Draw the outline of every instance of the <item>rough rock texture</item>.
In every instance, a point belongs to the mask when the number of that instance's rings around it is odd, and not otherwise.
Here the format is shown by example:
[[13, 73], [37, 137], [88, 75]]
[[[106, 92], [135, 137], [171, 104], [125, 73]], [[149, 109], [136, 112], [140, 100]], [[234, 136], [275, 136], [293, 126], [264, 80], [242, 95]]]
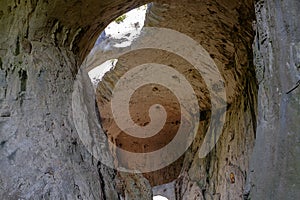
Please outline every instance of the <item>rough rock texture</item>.
[[300, 195], [300, 182], [299, 178], [300, 172], [300, 147], [299, 143], [300, 139], [300, 124], [298, 123], [300, 119], [300, 87], [287, 94], [297, 83], [300, 79], [300, 22], [299, 18], [300, 2], [289, 0], [287, 1], [258, 1], [256, 5], [257, 22], [256, 26], [257, 32], [254, 47], [255, 61], [257, 69], [257, 74], [260, 84], [258, 99], [258, 117], [257, 138], [251, 162], [251, 199], [299, 199]]
[[[118, 80], [125, 72], [142, 63], [162, 63], [175, 68], [186, 77], [193, 87], [198, 97], [202, 118], [197, 137], [189, 150], [179, 161], [161, 170], [145, 175], [154, 186], [176, 180], [176, 199], [206, 199], [210, 197], [224, 199], [234, 199], [243, 198], [249, 166], [249, 158], [251, 154], [255, 135], [256, 109], [256, 100], [257, 88], [254, 67], [252, 63], [252, 23], [254, 12], [251, 4], [234, 4], [189, 2], [185, 4], [171, 3], [167, 4], [153, 3], [146, 17], [146, 26], [153, 26], [170, 28], [184, 33], [200, 43], [209, 53], [214, 60], [225, 80], [228, 104], [227, 118], [225, 124], [224, 130], [217, 145], [207, 158], [199, 159], [198, 150], [202, 143], [209, 123], [210, 109], [210, 102], [206, 86], [198, 72], [191, 66], [176, 55], [156, 50], [146, 50], [130, 53], [120, 58], [115, 68], [104, 76], [97, 89], [97, 99], [103, 127], [109, 136], [117, 146], [133, 152], [144, 152], [156, 150], [166, 145], [176, 132], [180, 119], [180, 114], [176, 105], [176, 97], [171, 96], [169, 91], [155, 85], [150, 86], [139, 89], [132, 97], [130, 103], [131, 115], [134, 121], [142, 126], [149, 123], [147, 111], [152, 104], [159, 103], [165, 106], [168, 116], [167, 124], [157, 136], [146, 140], [138, 140], [125, 134], [117, 127], [110, 112], [110, 100], [113, 88]], [[126, 157], [120, 157], [119, 162], [127, 161]], [[231, 174], [233, 174], [235, 182], [230, 181]], [[245, 14], [248, 18], [242, 18], [241, 13]], [[147, 40], [142, 36], [137, 40]], [[218, 18], [218, 23], [214, 22], [215, 18]]]
[[[113, 183], [112, 177], [109, 170], [97, 165], [97, 163], [82, 144], [79, 138], [73, 123], [71, 103], [74, 79], [81, 60], [78, 59], [77, 40], [79, 25], [75, 25], [69, 21], [65, 24], [61, 23], [62, 18], [55, 18], [66, 13], [56, 9], [60, 1], [55, 2], [41, 1], [0, 1], [0, 30], [1, 34], [0, 43], [0, 89], [0, 186], [0, 199], [106, 199], [113, 199], [116, 194], [109, 195], [115, 192], [113, 186], [104, 192], [104, 182]], [[60, 8], [68, 9], [65, 5]]]
[[[169, 89], [157, 84], [150, 84], [138, 89], [131, 98], [130, 105], [130, 111], [132, 119], [142, 127], [150, 123], [150, 119], [148, 115], [149, 108], [154, 104], [161, 104], [166, 110], [168, 117], [165, 126], [156, 135], [146, 139], [133, 137], [123, 132], [115, 123], [111, 112], [110, 101], [114, 86], [118, 80], [126, 72], [134, 67], [144, 63], [161, 63], [175, 68], [183, 74], [195, 86], [194, 88], [199, 97], [199, 104], [201, 107], [203, 121], [209, 114], [210, 102], [207, 96], [208, 92], [199, 73], [185, 60], [175, 55], [163, 51], [155, 50], [144, 50], [137, 52], [133, 52], [121, 57], [118, 62], [116, 67], [104, 76], [97, 89], [97, 98], [99, 110], [101, 117], [101, 124], [111, 140], [117, 146], [128, 151], [143, 153], [158, 150], [168, 144], [174, 137], [178, 130], [180, 122], [180, 106], [176, 97]], [[182, 157], [171, 165], [155, 173], [149, 173], [145, 175], [149, 180], [152, 185], [158, 185], [170, 182], [177, 178], [181, 170], [183, 158]], [[127, 158], [118, 154], [118, 161], [126, 165], [131, 165], [127, 163]], [[204, 134], [199, 132], [200, 136]], [[158, 162], [164, 162], [159, 159]]]
[[[300, 25], [299, 18], [300, 2], [296, 0], [279, 1], [275, 0], [256, 1], [254, 10], [254, 2], [233, 0], [229, 1], [194, 1], [182, 0], [177, 4], [173, 4], [176, 0], [157, 1], [148, 17], [148, 26], [170, 27], [187, 34], [201, 43], [212, 56], [227, 82], [229, 104], [226, 127], [215, 149], [204, 159], [198, 159], [196, 153], [202, 138], [199, 136], [185, 155], [181, 172], [176, 182], [176, 199], [239, 199], [243, 198], [260, 199], [299, 199], [299, 171], [300, 167], [299, 154], [299, 88], [286, 94], [299, 80], [300, 46]], [[128, 199], [151, 199], [150, 184], [141, 176], [118, 174], [97, 162], [82, 144], [72, 117], [72, 95], [74, 81], [80, 65], [94, 44], [98, 36], [107, 24], [119, 15], [146, 2], [140, 1], [105, 0], [65, 1], [58, 0], [50, 1], [45, 0], [19, 1], [1, 0], [0, 5], [0, 179], [0, 199], [120, 199], [124, 197]], [[82, 114], [82, 118], [76, 119], [86, 124], [88, 133], [99, 131], [100, 136], [105, 134], [87, 119], [90, 110], [84, 110], [86, 103], [92, 100], [88, 97], [81, 97], [77, 108]], [[256, 73], [260, 86], [258, 93], [258, 110], [256, 114], [256, 83], [252, 63], [252, 50], [251, 46], [253, 33], [251, 24], [255, 13], [257, 18], [254, 50]], [[83, 91], [89, 86], [82, 83], [77, 85]], [[249, 160], [255, 139], [255, 146], [248, 170]], [[258, 124], [255, 138], [256, 120], [257, 115]], [[102, 148], [108, 148], [104, 140]], [[99, 155], [111, 159], [111, 155]], [[161, 3], [167, 3], [172, 6], [165, 6]], [[203, 122], [204, 131], [207, 125]]]

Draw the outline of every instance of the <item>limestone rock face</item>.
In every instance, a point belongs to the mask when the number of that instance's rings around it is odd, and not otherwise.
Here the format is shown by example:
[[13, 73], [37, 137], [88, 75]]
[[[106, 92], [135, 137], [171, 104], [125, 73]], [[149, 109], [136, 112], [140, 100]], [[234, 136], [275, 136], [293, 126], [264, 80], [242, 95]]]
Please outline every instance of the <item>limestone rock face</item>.
[[[77, 41], [80, 25], [70, 22], [63, 24], [59, 16], [61, 12], [57, 7], [60, 1], [55, 2], [41, 1], [0, 1], [0, 30], [1, 34], [0, 45], [0, 142], [0, 199], [112, 199], [117, 195], [112, 185], [105, 193], [104, 185], [110, 186], [104, 182], [113, 183], [113, 172], [100, 166], [97, 162], [81, 143], [74, 125], [71, 105], [74, 79], [79, 65]], [[64, 5], [63, 8], [74, 14], [70, 6]]]
[[[101, 128], [93, 106], [95, 99], [91, 94], [92, 86], [87, 80], [87, 71], [79, 69], [83, 62], [101, 32], [113, 19], [131, 9], [149, 2], [145, 1], [107, 0], [65, 1], [57, 0], [51, 1], [44, 0], [20, 1], [1, 0], [0, 6], [0, 199], [152, 199], [151, 188], [156, 185], [155, 192], [160, 191], [159, 185], [169, 182], [175, 183], [167, 187], [170, 197], [181, 199], [299, 199], [299, 174], [300, 164], [299, 149], [300, 87], [287, 94], [299, 82], [300, 50], [300, 23], [299, 19], [300, 2], [296, 0], [278, 1], [274, 0], [256, 1], [222, 1], [155, 0], [146, 17], [146, 26], [171, 28], [187, 35], [197, 41], [207, 50], [225, 79], [228, 104], [225, 127], [217, 144], [207, 157], [200, 159], [197, 153], [208, 125], [210, 114], [210, 102], [200, 75], [187, 69], [186, 75], [196, 88], [201, 109], [206, 115], [201, 120], [201, 127], [194, 141], [186, 153], [173, 164], [163, 169], [147, 174], [130, 174], [120, 173], [107, 167], [92, 156], [80, 137], [83, 128], [87, 136], [83, 139], [93, 141], [95, 133], [102, 139], [100, 144], [92, 144], [91, 148], [109, 149], [105, 133]], [[166, 137], [161, 136], [152, 141], [137, 141], [138, 145], [132, 146], [125, 134], [114, 143], [135, 151], [158, 149], [170, 140], [178, 118], [177, 103], [171, 94], [166, 100], [158, 94], [155, 98], [165, 104], [171, 114], [168, 122], [172, 125], [164, 127], [171, 133]], [[109, 111], [105, 106], [109, 101], [111, 88], [119, 78], [111, 75], [125, 72], [132, 62], [142, 62], [148, 53], [140, 51], [138, 56], [132, 54], [120, 59], [114, 71], [109, 72], [98, 87], [97, 98], [100, 116]], [[133, 119], [140, 119], [140, 123], [147, 123], [147, 113], [137, 111], [145, 109], [153, 100], [141, 102], [142, 94], [162, 91], [162, 95], [170, 92], [158, 86], [150, 87], [135, 94], [132, 107]], [[188, 66], [183, 60], [161, 52], [154, 52], [149, 59], [174, 64], [178, 67]], [[113, 134], [119, 131], [108, 117], [102, 124], [106, 132]], [[114, 160], [113, 150], [110, 154], [99, 154], [102, 159]], [[74, 94], [74, 83], [78, 91], [76, 101], [72, 101]]]
[[[180, 122], [180, 114], [176, 97], [172, 96], [169, 91], [160, 86], [150, 85], [140, 89], [131, 97], [130, 106], [131, 117], [136, 123], [142, 126], [150, 123], [147, 111], [152, 104], [159, 103], [165, 106], [168, 116], [166, 125], [156, 136], [142, 140], [130, 137], [119, 129], [114, 121], [114, 117], [111, 112], [111, 97], [115, 84], [126, 72], [143, 63], [161, 63], [173, 67], [186, 77], [193, 87], [198, 98], [202, 118], [197, 136], [188, 151], [178, 161], [163, 169], [143, 175], [155, 186], [176, 180], [174, 191], [177, 199], [193, 199], [213, 197], [223, 199], [240, 199], [244, 194], [249, 165], [249, 159], [254, 143], [256, 122], [256, 105], [257, 85], [251, 53], [252, 37], [252, 22], [254, 14], [251, 5], [222, 5], [224, 12], [218, 10], [222, 2], [209, 4], [196, 2], [183, 4], [174, 3], [164, 4], [154, 3], [149, 10], [146, 19], [146, 26], [168, 28], [179, 31], [191, 37], [206, 49], [215, 62], [225, 80], [228, 104], [227, 118], [221, 138], [211, 153], [205, 159], [199, 159], [198, 149], [202, 144], [209, 123], [211, 103], [208, 90], [201, 76], [190, 64], [173, 54], [157, 50], [142, 50], [124, 55], [119, 59], [115, 68], [106, 74], [98, 86], [96, 94], [103, 128], [117, 147], [136, 152], [146, 152], [156, 150], [161, 148], [174, 138]], [[248, 18], [238, 21], [239, 13], [247, 13]], [[119, 162], [127, 162], [126, 157], [118, 158]], [[235, 182], [230, 181], [231, 173], [235, 177]], [[142, 36], [137, 40], [148, 40]], [[218, 23], [213, 22], [218, 15]]]
[[300, 57], [300, 23], [299, 19], [300, 1], [283, 1], [285, 2], [267, 1], [259, 1], [256, 5], [256, 12], [257, 20], [256, 29], [257, 31], [254, 43], [254, 51], [257, 74], [260, 84], [258, 99], [258, 122], [256, 143], [251, 160], [251, 199], [298, 199], [300, 195], [299, 189], [300, 185], [299, 177], [300, 171], [299, 143], [300, 131], [300, 125], [298, 122], [300, 118], [300, 89], [299, 87], [289, 93], [287, 93], [299, 83], [300, 77], [300, 69], [299, 65]]

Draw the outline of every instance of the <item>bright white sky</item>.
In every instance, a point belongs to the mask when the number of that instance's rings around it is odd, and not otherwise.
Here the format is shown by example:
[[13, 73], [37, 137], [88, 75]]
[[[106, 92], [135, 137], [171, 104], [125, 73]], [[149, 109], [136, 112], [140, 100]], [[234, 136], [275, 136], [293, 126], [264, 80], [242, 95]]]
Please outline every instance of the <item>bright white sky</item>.
[[[110, 44], [116, 47], [123, 47], [130, 46], [133, 40], [138, 37], [144, 24], [145, 16], [147, 8], [147, 4], [142, 6], [136, 9], [134, 9], [126, 13], [126, 17], [123, 22], [119, 23], [119, 24], [114, 21], [107, 26], [105, 30], [106, 36], [108, 38], [117, 39], [121, 41], [115, 44]], [[104, 75], [107, 72], [116, 64], [117, 60], [118, 59], [113, 59], [115, 60], [111, 60], [107, 61], [99, 66], [95, 68], [88, 73], [95, 87]]]
[[154, 195], [153, 200], [168, 200], [168, 199], [162, 196], [158, 195], [156, 196], [155, 197]]
[[128, 41], [127, 42], [123, 42], [113, 46], [118, 47], [122, 47], [129, 46], [134, 38], [138, 37], [139, 33], [140, 34], [141, 30], [144, 25], [145, 15], [147, 7], [148, 6], [144, 5], [136, 9], [134, 9], [125, 14], [127, 16], [126, 17], [123, 22], [119, 23], [119, 24], [115, 22], [114, 21], [107, 26], [105, 30], [107, 36], [112, 38], [119, 39], [128, 39]]

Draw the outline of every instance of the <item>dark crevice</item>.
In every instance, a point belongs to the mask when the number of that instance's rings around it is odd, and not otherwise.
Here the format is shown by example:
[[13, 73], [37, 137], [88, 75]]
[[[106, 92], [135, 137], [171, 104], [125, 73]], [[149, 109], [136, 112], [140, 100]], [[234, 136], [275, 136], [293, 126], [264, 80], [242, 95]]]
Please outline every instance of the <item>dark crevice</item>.
[[16, 46], [14, 54], [16, 56], [20, 54], [20, 44], [19, 35], [16, 40]]
[[18, 75], [19, 73], [20, 85], [20, 90], [19, 94], [20, 100], [20, 105], [22, 106], [24, 99], [25, 94], [27, 85], [27, 81], [28, 77], [27, 76], [27, 72], [25, 70], [21, 69], [20, 71], [19, 69]]
[[102, 166], [101, 162], [98, 162], [97, 165], [98, 170], [98, 174], [100, 179], [99, 181], [100, 181], [101, 190], [103, 195], [103, 200], [107, 200], [107, 198], [105, 192], [105, 181], [102, 174], [101, 169], [101, 164]]
[[1, 57], [0, 58], [0, 70], [3, 70], [3, 63]]
[[27, 76], [27, 72], [25, 70], [21, 69], [18, 73], [19, 73], [19, 76], [21, 83], [20, 91], [23, 92], [27, 91], [26, 90], [27, 78], [28, 78]]
[[3, 140], [5, 141], [3, 141], [0, 143], [0, 147], [3, 148], [5, 145], [7, 141]]

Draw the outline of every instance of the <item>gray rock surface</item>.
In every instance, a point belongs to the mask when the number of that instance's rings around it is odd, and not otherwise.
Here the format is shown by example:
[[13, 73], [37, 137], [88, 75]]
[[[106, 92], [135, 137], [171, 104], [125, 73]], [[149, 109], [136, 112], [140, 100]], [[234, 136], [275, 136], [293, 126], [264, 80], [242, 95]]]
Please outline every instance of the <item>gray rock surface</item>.
[[288, 1], [258, 1], [256, 4], [256, 12], [257, 20], [256, 27], [257, 31], [256, 38], [254, 42], [254, 53], [256, 56], [257, 75], [260, 79], [258, 99], [258, 119], [257, 136], [253, 154], [251, 160], [251, 172], [250, 176], [251, 186], [251, 199], [299, 199], [300, 195], [300, 182], [299, 178], [300, 172], [300, 124], [298, 123], [300, 119], [300, 87], [287, 94], [296, 84], [300, 79], [300, 70], [299, 65], [300, 53], [300, 22], [299, 18], [300, 2], [298, 1], [286, 0]]
[[[146, 20], [147, 26], [169, 27], [182, 32], [197, 40], [210, 53], [226, 80], [229, 105], [225, 129], [216, 147], [205, 159], [199, 159], [197, 153], [202, 137], [198, 137], [184, 156], [180, 176], [176, 179], [175, 190], [177, 199], [300, 199], [299, 188], [300, 160], [299, 151], [300, 86], [288, 94], [286, 93], [297, 84], [300, 78], [300, 22], [299, 18], [300, 2], [297, 0], [225, 1], [156, 0], [152, 5]], [[73, 116], [72, 94], [77, 73], [84, 59], [88, 54], [104, 27], [118, 16], [131, 9], [148, 2], [144, 1], [105, 0], [67, 1], [56, 0], [52, 1], [42, 0], [22, 1], [1, 0], [0, 6], [0, 199], [151, 199], [151, 186], [142, 175], [119, 174], [101, 164], [94, 158], [83, 144], [78, 130], [86, 125], [87, 133], [99, 133], [100, 137], [105, 138], [97, 120], [89, 121], [90, 111], [93, 99], [88, 95], [78, 98], [77, 111], [83, 113], [78, 119], [83, 125], [76, 128]], [[89, 94], [87, 88], [91, 87], [83, 81], [86, 76], [86, 71], [77, 77], [79, 91]], [[99, 148], [107, 149], [106, 141], [102, 142]], [[112, 159], [111, 155], [98, 154], [106, 159]], [[204, 132], [208, 121], [204, 120], [202, 126]], [[252, 24], [256, 14], [256, 21], [252, 29]], [[252, 49], [255, 67], [252, 63]], [[94, 138], [91, 134], [86, 139]], [[259, 84], [258, 92], [256, 78]]]

